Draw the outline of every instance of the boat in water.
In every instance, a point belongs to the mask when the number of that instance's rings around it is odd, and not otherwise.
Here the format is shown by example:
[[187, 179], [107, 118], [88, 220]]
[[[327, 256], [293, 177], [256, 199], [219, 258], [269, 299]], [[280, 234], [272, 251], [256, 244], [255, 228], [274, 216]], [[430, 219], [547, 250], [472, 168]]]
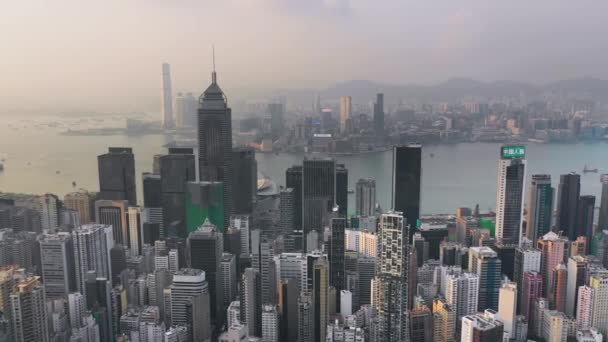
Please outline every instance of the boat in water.
[[598, 169], [596, 168], [590, 168], [586, 165], [585, 164], [583, 171], [583, 173], [598, 173]]

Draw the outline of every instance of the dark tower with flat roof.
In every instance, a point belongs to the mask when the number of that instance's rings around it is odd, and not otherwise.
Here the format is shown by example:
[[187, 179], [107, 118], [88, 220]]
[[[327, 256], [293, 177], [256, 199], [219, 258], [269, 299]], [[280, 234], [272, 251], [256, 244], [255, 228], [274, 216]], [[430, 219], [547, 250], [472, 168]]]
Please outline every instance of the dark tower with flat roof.
[[409, 235], [410, 242], [417, 228], [417, 224], [419, 220], [420, 214], [421, 184], [421, 154], [422, 146], [419, 144], [406, 144], [408, 145], [394, 146], [393, 151], [392, 190], [392, 205], [394, 210], [403, 213], [406, 224], [410, 224]]
[[572, 241], [576, 240], [577, 235], [576, 224], [576, 219], [578, 208], [578, 203], [580, 195], [580, 175], [575, 173], [560, 175], [560, 182], [558, 188], [558, 192], [556, 224], [557, 231], [562, 231], [567, 238]]
[[110, 147], [108, 153], [104, 154], [98, 156], [99, 191], [98, 199], [111, 200], [127, 200], [132, 207], [137, 205], [135, 178], [135, 166], [134, 155], [131, 148], [125, 147]]

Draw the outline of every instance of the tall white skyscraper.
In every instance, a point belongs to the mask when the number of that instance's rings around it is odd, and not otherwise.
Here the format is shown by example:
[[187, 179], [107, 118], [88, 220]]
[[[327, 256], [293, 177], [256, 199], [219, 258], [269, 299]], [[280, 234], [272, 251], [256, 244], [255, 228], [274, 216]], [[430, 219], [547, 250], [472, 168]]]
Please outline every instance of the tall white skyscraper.
[[[173, 275], [173, 283], [170, 288], [171, 298], [171, 320], [174, 325], [188, 325], [194, 322], [192, 335], [195, 339], [200, 338], [203, 340], [210, 337], [210, 313], [209, 288], [206, 280], [204, 271], [193, 269], [181, 269]], [[188, 311], [188, 306], [192, 307]]]
[[504, 325], [504, 332], [509, 334], [509, 336], [512, 340], [516, 335], [515, 325], [516, 326], [517, 293], [517, 285], [513, 282], [507, 282], [502, 285], [499, 291], [499, 302], [498, 319], [502, 321]]
[[456, 313], [456, 337], [459, 334], [462, 321], [462, 317], [475, 314], [477, 312], [478, 304], [479, 281], [479, 277], [476, 273], [455, 273], [447, 275], [446, 280], [446, 291], [445, 295], [447, 303], [455, 309]]
[[70, 322], [70, 326], [74, 329], [81, 327], [83, 325], [83, 321], [86, 311], [86, 305], [84, 296], [81, 293], [76, 292], [68, 294], [68, 309]]
[[591, 326], [599, 330], [602, 334], [606, 334], [608, 331], [608, 274], [592, 274], [589, 280], [589, 287], [593, 289], [593, 302], [591, 316], [592, 317]]
[[128, 239], [129, 245], [132, 255], [141, 255], [141, 249], [143, 246], [143, 230], [142, 221], [143, 217], [141, 208], [137, 207], [129, 207], [127, 211], [128, 227], [129, 231], [129, 235]]
[[263, 305], [262, 312], [262, 342], [279, 342], [279, 316], [275, 305]]
[[594, 298], [594, 289], [590, 287], [586, 286], [580, 286], [578, 290], [578, 295], [576, 317], [576, 326], [577, 330], [581, 330], [590, 328], [592, 323], [592, 313]]
[[44, 230], [53, 230], [57, 229], [59, 225], [58, 214], [58, 199], [55, 195], [51, 194], [46, 194], [38, 197], [38, 211], [40, 215], [41, 227]]
[[162, 63], [162, 91], [161, 96], [162, 124], [164, 128], [173, 128], [174, 126], [173, 110], [172, 97], [172, 90], [170, 70], [170, 65], [167, 63]]
[[76, 267], [76, 276], [77, 288], [79, 292], [86, 296], [86, 288], [85, 284], [87, 271], [95, 271], [97, 277], [111, 279], [111, 267], [109, 255], [109, 250], [113, 247], [112, 226], [97, 224], [82, 225], [80, 229], [74, 230], [72, 234], [74, 246], [74, 260]]
[[42, 266], [42, 277], [47, 298], [50, 299], [67, 299], [69, 291], [74, 291], [76, 287], [75, 278], [74, 250], [71, 237], [69, 233], [61, 233], [57, 234], [49, 234], [45, 235], [39, 240], [40, 246], [40, 254]]
[[45, 342], [49, 341], [49, 330], [45, 300], [44, 288], [40, 282], [38, 277], [28, 277], [17, 284], [9, 297], [11, 314], [11, 322], [14, 341], [30, 341]]
[[518, 245], [521, 240], [522, 232], [522, 223], [526, 166], [525, 153], [525, 146], [502, 146], [500, 153], [500, 159], [498, 165], [498, 173], [496, 207], [496, 236], [498, 240], [504, 244], [513, 244]]

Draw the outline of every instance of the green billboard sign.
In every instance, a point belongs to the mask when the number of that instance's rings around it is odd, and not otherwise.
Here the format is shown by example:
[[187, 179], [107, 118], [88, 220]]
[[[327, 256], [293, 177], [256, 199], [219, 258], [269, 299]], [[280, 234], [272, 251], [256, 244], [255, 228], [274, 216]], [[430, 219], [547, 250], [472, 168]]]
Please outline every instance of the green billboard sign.
[[502, 158], [508, 159], [515, 158], [525, 158], [525, 146], [519, 145], [517, 146], [503, 146], [501, 149], [501, 154]]

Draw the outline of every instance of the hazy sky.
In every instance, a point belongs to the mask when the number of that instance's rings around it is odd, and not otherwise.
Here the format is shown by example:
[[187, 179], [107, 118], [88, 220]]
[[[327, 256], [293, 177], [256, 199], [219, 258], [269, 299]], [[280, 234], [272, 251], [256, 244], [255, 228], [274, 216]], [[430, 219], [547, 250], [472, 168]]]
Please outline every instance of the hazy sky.
[[453, 77], [469, 77], [484, 80], [508, 79], [540, 82], [587, 75], [608, 79], [608, 0], [520, 0], [498, 1], [478, 0], [86, 0], [7, 0], [0, 3], [0, 111], [43, 108], [98, 108], [102, 110], [132, 110], [145, 107], [159, 98], [162, 61], [168, 61], [172, 67], [174, 91], [189, 90], [200, 91], [208, 85], [211, 66], [211, 45], [215, 44], [219, 80], [225, 90], [234, 89], [288, 87], [312, 87], [321, 89], [337, 81], [360, 79], [397, 83], [434, 83]]

